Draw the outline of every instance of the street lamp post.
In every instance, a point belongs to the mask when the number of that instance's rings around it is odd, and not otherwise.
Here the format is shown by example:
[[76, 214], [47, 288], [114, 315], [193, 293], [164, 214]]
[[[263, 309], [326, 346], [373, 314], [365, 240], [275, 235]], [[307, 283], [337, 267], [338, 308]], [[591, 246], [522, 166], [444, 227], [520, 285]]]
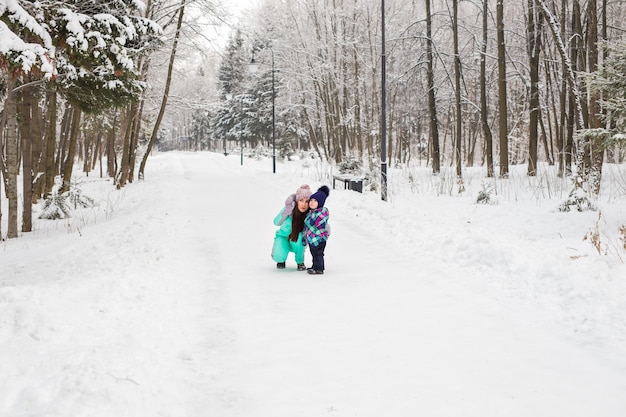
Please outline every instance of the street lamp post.
[[[276, 173], [276, 158], [275, 135], [275, 64], [273, 48], [269, 47], [271, 52], [272, 64], [272, 127], [272, 151], [273, 169], [273, 173]], [[258, 64], [254, 61], [254, 54], [249, 65], [249, 70], [253, 73], [258, 70]]]
[[387, 164], [386, 135], [387, 131], [386, 120], [386, 63], [385, 40], [385, 4], [384, 0], [381, 0], [381, 23], [382, 43], [381, 70], [382, 74], [381, 87], [382, 88], [381, 95], [381, 198], [383, 201], [387, 201]]

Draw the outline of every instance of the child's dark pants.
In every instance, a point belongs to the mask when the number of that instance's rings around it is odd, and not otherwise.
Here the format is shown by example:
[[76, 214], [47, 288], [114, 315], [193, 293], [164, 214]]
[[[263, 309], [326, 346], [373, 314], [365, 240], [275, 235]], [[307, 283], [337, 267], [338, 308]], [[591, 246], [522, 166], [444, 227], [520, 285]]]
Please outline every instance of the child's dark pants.
[[318, 271], [324, 271], [324, 250], [326, 245], [326, 241], [323, 241], [316, 245], [310, 245], [310, 250], [313, 260], [312, 269]]

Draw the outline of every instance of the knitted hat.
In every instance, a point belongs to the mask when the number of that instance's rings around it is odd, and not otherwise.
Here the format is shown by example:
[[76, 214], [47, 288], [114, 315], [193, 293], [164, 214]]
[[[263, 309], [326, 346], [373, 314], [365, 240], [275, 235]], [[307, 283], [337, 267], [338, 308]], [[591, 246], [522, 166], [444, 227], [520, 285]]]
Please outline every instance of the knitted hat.
[[304, 200], [302, 199], [308, 200], [313, 192], [311, 190], [308, 184], [303, 184], [298, 189], [295, 194], [295, 200], [297, 201]]
[[329, 188], [325, 185], [324, 185], [319, 188], [317, 192], [316, 192], [310, 196], [310, 199], [315, 199], [318, 203], [318, 208], [322, 208], [324, 206], [326, 198], [327, 198], [330, 192]]

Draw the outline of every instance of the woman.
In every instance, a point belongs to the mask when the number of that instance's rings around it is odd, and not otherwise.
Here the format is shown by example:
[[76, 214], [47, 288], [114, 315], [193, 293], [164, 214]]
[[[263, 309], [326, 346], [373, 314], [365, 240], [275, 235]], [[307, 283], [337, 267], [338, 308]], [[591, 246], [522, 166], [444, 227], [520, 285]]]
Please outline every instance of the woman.
[[290, 252], [294, 253], [298, 271], [305, 271], [304, 256], [305, 248], [302, 243], [302, 233], [304, 226], [304, 220], [307, 214], [309, 207], [308, 202], [312, 193], [310, 187], [304, 183], [294, 194], [289, 196], [285, 202], [285, 206], [277, 215], [274, 219], [274, 224], [280, 228], [276, 231], [272, 253], [272, 258], [277, 264], [277, 269], [284, 269], [286, 266], [286, 261]]

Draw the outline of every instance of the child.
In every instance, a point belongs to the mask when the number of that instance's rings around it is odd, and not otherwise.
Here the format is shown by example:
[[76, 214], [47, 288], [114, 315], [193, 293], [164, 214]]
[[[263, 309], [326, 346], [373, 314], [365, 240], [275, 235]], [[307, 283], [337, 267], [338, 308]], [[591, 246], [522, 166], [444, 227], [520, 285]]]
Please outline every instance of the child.
[[304, 221], [305, 229], [303, 233], [303, 245], [310, 245], [310, 250], [313, 260], [312, 267], [306, 270], [310, 274], [323, 274], [325, 269], [324, 262], [324, 251], [330, 232], [328, 221], [329, 217], [329, 211], [324, 205], [330, 191], [327, 186], [323, 185], [316, 192], [312, 194], [309, 200], [309, 206], [310, 210]]

